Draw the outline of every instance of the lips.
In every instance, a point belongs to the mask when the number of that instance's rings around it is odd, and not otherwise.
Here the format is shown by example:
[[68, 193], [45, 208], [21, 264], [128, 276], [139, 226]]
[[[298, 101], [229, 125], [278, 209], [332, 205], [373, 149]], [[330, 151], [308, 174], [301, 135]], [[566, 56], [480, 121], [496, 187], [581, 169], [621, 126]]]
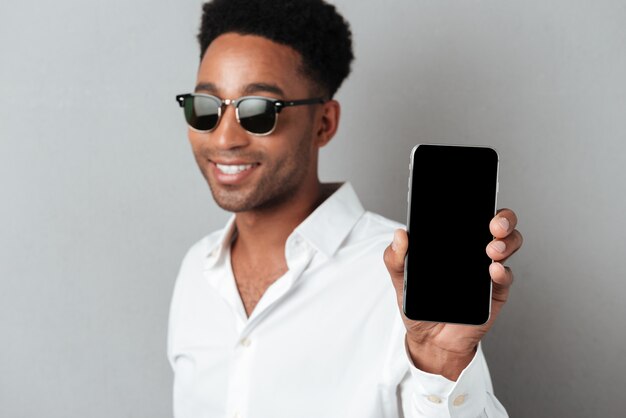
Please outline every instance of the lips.
[[255, 163], [231, 162], [233, 163], [217, 162], [211, 161], [211, 164], [214, 177], [219, 183], [226, 185], [236, 185], [241, 183], [261, 164]]
[[216, 168], [224, 174], [232, 175], [240, 173], [253, 167], [253, 164], [231, 165], [224, 164], [220, 164], [216, 163]]

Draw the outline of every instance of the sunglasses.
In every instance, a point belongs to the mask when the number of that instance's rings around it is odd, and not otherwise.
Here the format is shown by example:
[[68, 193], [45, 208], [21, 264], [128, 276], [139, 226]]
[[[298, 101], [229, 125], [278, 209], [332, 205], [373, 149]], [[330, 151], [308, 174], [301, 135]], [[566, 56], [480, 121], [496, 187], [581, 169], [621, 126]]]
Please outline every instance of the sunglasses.
[[283, 108], [302, 105], [321, 104], [325, 103], [324, 98], [315, 98], [300, 100], [281, 100], [257, 96], [246, 96], [235, 99], [223, 99], [207, 94], [191, 93], [176, 96], [177, 101], [184, 111], [186, 121], [190, 128], [199, 132], [211, 132], [217, 127], [226, 106], [231, 105], [235, 107], [237, 121], [248, 133], [259, 136], [270, 135], [274, 130], [277, 123], [278, 115]]

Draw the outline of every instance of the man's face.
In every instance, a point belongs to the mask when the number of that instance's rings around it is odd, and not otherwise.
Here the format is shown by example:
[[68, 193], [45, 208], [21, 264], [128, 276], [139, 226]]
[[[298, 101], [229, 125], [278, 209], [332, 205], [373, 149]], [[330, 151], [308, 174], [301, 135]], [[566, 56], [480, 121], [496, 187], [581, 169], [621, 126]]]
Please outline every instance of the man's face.
[[[225, 210], [236, 212], [272, 208], [287, 201], [317, 182], [317, 149], [314, 139], [314, 115], [319, 105], [288, 107], [279, 114], [276, 129], [269, 136], [255, 136], [247, 132], [237, 123], [234, 106], [227, 106], [216, 129], [208, 133], [200, 133], [190, 129], [188, 135], [198, 165], [209, 185], [216, 203]], [[205, 53], [198, 72], [196, 92], [214, 95], [222, 99], [235, 99], [243, 96], [252, 95], [283, 99], [305, 99], [311, 97], [311, 85], [298, 71], [301, 61], [300, 55], [289, 47], [275, 43], [262, 37], [229, 33], [219, 37], [212, 42]]]

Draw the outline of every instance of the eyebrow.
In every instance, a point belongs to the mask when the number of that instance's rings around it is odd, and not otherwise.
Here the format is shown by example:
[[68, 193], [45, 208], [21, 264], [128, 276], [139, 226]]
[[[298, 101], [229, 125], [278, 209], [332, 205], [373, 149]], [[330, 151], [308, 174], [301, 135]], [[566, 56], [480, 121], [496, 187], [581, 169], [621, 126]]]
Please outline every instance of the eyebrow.
[[[279, 86], [274, 84], [266, 83], [258, 82], [260, 83], [253, 83], [246, 85], [243, 91], [243, 95], [250, 95], [259, 93], [263, 92], [270, 93], [283, 97], [284, 97], [284, 92]], [[206, 92], [212, 94], [217, 94], [218, 90], [217, 86], [213, 83], [209, 82], [201, 82], [196, 85], [194, 92]]]
[[193, 91], [196, 92], [202, 91], [215, 94], [217, 91], [215, 84], [211, 83], [198, 83]]
[[253, 83], [246, 86], [244, 90], [244, 94], [247, 95], [263, 92], [272, 93], [284, 97], [284, 93], [282, 89], [275, 84], [263, 83]]

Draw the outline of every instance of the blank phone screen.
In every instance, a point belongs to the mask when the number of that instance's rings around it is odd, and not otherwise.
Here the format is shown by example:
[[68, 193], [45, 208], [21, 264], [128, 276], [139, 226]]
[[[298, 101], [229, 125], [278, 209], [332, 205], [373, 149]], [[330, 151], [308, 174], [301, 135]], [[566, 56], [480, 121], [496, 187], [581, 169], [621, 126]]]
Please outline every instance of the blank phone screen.
[[495, 213], [498, 169], [498, 156], [494, 149], [483, 147], [449, 146], [439, 145], [420, 145], [415, 148], [412, 156], [407, 230], [409, 234], [409, 247], [405, 267], [404, 312], [411, 319], [430, 321], [478, 325], [487, 322], [490, 313], [491, 281], [489, 273], [490, 260], [486, 254], [486, 247], [493, 238], [489, 229], [489, 224]]

